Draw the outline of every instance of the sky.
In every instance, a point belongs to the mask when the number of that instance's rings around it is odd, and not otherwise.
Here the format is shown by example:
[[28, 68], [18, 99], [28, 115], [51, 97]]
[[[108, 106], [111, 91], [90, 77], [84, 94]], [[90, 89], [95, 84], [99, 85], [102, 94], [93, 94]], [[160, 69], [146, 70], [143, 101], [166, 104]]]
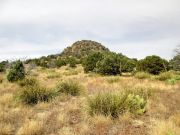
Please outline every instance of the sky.
[[174, 55], [173, 51], [180, 42], [180, 0], [0, 0], [0, 60], [7, 60], [5, 59], [14, 60], [20, 58], [26, 59], [27, 58], [31, 58], [43, 56], [59, 53], [66, 47], [71, 45], [78, 40], [93, 40], [101, 43], [113, 51], [124, 54], [131, 58], [136, 58], [141, 59], [149, 55], [157, 55], [170, 60]]

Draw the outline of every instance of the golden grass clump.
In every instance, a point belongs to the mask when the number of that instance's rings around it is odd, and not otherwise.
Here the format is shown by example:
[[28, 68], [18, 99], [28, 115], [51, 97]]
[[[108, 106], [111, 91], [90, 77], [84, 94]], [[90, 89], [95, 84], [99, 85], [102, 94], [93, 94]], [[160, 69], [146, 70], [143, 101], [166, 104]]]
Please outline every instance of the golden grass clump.
[[58, 73], [54, 72], [52, 73], [48, 73], [47, 78], [50, 79], [56, 79], [61, 77], [62, 76]]
[[21, 128], [17, 131], [17, 135], [43, 135], [44, 133], [43, 122], [41, 122], [33, 120], [29, 120], [25, 121], [25, 122]]
[[179, 135], [180, 133], [180, 127], [176, 126], [172, 121], [168, 120], [165, 121], [161, 120], [157, 120], [156, 119], [155, 124], [152, 130], [150, 131], [152, 132], [151, 135]]
[[107, 82], [111, 84], [113, 83], [117, 83], [121, 80], [120, 77], [110, 77], [112, 78], [107, 78]]
[[164, 81], [170, 79], [174, 77], [174, 74], [171, 72], [163, 72], [161, 73], [155, 78], [161, 81]]
[[113, 123], [112, 119], [110, 118], [112, 117], [106, 117], [102, 115], [96, 115], [91, 119], [91, 123], [93, 127], [92, 128], [94, 131], [93, 132], [98, 135], [102, 135], [100, 134], [104, 135], [108, 134], [111, 127], [112, 127]]
[[0, 104], [6, 106], [10, 105], [13, 100], [13, 94], [9, 93], [5, 94], [1, 96], [0, 97]]
[[0, 135], [13, 135], [14, 133], [14, 127], [10, 124], [1, 124], [0, 122]]
[[135, 74], [135, 78], [142, 79], [147, 79], [151, 78], [151, 75], [149, 73], [143, 72], [138, 72]]

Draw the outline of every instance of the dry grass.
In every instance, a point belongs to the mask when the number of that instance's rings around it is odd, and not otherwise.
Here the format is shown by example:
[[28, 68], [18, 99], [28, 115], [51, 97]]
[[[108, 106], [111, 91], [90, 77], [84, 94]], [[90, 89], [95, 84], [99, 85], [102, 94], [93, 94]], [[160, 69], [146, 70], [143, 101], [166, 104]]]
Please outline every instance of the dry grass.
[[11, 135], [15, 133], [12, 131], [14, 131], [14, 127], [10, 124], [0, 124], [0, 135]]
[[180, 133], [180, 127], [176, 126], [175, 123], [171, 122], [173, 121], [167, 120], [168, 121], [160, 120], [155, 120], [153, 130], [152, 128], [152, 132], [151, 135], [179, 135]]
[[[15, 93], [19, 90], [19, 85], [15, 83], [8, 83], [4, 74], [0, 74], [0, 78], [3, 78], [3, 82], [0, 85], [0, 135], [11, 135], [15, 134], [20, 135], [40, 135], [44, 134], [62, 135], [108, 135], [106, 134], [115, 135], [131, 135], [129, 134], [137, 135], [141, 134], [146, 135], [179, 135], [180, 119], [180, 102], [179, 95], [180, 83], [178, 83], [171, 85], [163, 81], [148, 79], [138, 79], [132, 76], [128, 77], [124, 76], [102, 76], [95, 74], [84, 74], [81, 65], [74, 69], [63, 67], [56, 69], [35, 68], [29, 73], [28, 77], [37, 77], [41, 85], [49, 89], [55, 88], [58, 82], [70, 80], [74, 80], [83, 86], [87, 90], [87, 94], [75, 97], [68, 95], [62, 93], [50, 102], [41, 102], [34, 106], [24, 105], [15, 101], [14, 98]], [[99, 115], [91, 116], [88, 114], [87, 107], [87, 98], [93, 96], [101, 92], [116, 92], [114, 91], [122, 92], [128, 89], [134, 89], [132, 90], [140, 89], [154, 93], [153, 94], [148, 101], [147, 108], [147, 112], [142, 116], [134, 116], [129, 113], [126, 113], [120, 116], [116, 119]]]
[[43, 126], [43, 122], [41, 122], [33, 120], [27, 120], [17, 132], [17, 135], [42, 135], [44, 132]]
[[106, 117], [101, 115], [99, 115], [95, 116], [92, 120], [92, 124], [94, 127], [93, 126], [94, 131], [93, 132], [98, 135], [104, 135], [108, 134], [109, 131], [113, 123], [113, 122], [110, 117]]
[[11, 93], [7, 93], [1, 96], [0, 97], [0, 102], [2, 106], [5, 106], [10, 105], [13, 100], [13, 94]]

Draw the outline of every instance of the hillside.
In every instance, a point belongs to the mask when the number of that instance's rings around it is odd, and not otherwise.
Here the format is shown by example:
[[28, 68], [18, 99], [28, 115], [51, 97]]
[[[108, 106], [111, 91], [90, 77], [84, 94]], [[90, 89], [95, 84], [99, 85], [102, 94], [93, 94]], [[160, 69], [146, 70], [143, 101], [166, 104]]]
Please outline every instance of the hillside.
[[100, 43], [94, 41], [88, 40], [81, 40], [83, 41], [78, 41], [73, 44], [71, 45], [73, 46], [68, 47], [65, 49], [64, 50], [61, 54], [61, 56], [71, 56], [76, 57], [78, 58], [83, 57], [89, 54], [90, 52], [95, 51], [109, 51], [109, 49], [105, 47]]

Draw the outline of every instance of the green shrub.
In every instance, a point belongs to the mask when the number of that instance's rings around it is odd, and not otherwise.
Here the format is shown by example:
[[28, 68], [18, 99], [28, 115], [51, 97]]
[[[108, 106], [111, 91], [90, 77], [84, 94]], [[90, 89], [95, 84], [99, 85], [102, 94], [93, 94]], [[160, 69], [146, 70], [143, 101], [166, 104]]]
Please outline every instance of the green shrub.
[[4, 67], [0, 62], [0, 72], [3, 72], [4, 71]]
[[6, 70], [6, 66], [7, 67], [9, 62], [7, 61], [3, 61], [1, 62], [0, 63], [0, 72], [4, 72]]
[[171, 61], [170, 59], [170, 64], [173, 70], [178, 71], [180, 71], [180, 46], [178, 46], [175, 51], [176, 54], [175, 55]]
[[85, 72], [89, 72], [91, 71], [96, 72], [103, 75], [114, 75], [121, 74], [123, 72], [131, 72], [135, 69], [137, 61], [133, 59], [131, 59], [127, 57], [122, 54], [119, 54], [111, 52], [93, 52], [93, 53], [88, 55], [86, 59], [85, 57], [83, 64], [84, 70]]
[[65, 60], [61, 58], [60, 58], [55, 61], [56, 67], [61, 67], [66, 65], [67, 64]]
[[24, 81], [24, 83], [20, 84], [24, 87], [22, 87], [18, 90], [16, 94], [16, 98], [23, 103], [28, 104], [36, 104], [40, 102], [47, 102], [51, 100], [53, 98], [54, 92], [49, 90], [45, 88], [40, 86], [37, 82], [34, 82], [34, 80], [27, 80], [29, 81]]
[[121, 74], [120, 69], [120, 58], [117, 54], [113, 53], [109, 53], [103, 56], [105, 57], [100, 61], [97, 62], [96, 71], [98, 73], [105, 75], [114, 75]]
[[25, 70], [22, 62], [20, 61], [19, 61], [15, 62], [15, 63], [11, 68], [7, 76], [8, 81], [12, 82], [24, 79], [25, 77]]
[[43, 57], [39, 59], [37, 65], [45, 68], [48, 68], [48, 60], [45, 58]]
[[137, 69], [138, 71], [142, 71], [157, 75], [161, 73], [162, 72], [168, 71], [169, 69], [169, 65], [168, 61], [165, 61], [167, 60], [161, 58], [158, 56], [153, 55], [151, 56], [147, 56], [146, 58], [139, 61], [138, 61], [137, 65]]
[[102, 60], [103, 56], [103, 53], [99, 52], [94, 52], [90, 54], [87, 56], [88, 57], [84, 59], [83, 64], [84, 70], [86, 73], [92, 71], [94, 71], [96, 67], [97, 62], [101, 60]]
[[88, 99], [88, 104], [89, 108], [88, 112], [89, 110], [90, 115], [99, 114], [107, 116], [111, 116], [115, 118], [119, 116], [119, 115], [124, 113], [128, 111], [136, 115], [141, 114], [143, 114], [145, 111], [145, 107], [147, 102], [145, 98], [141, 97], [140, 95], [132, 94], [128, 92], [126, 93], [105, 93], [99, 94]]
[[137, 61], [135, 59], [131, 59], [125, 56], [122, 56], [121, 61], [121, 65], [122, 65], [121, 67], [121, 71], [124, 72], [133, 72], [135, 70]]
[[70, 80], [68, 81], [64, 81], [59, 83], [56, 88], [56, 92], [61, 93], [63, 93], [74, 96], [77, 96], [83, 93], [83, 87], [78, 83], [74, 81]]
[[136, 78], [141, 79], [146, 79], [151, 77], [152, 76], [148, 73], [144, 72], [137, 72], [135, 75]]
[[72, 57], [68, 57], [70, 58], [67, 58], [67, 62], [69, 65], [69, 67], [75, 68], [77, 63], [77, 62], [76, 58]]

